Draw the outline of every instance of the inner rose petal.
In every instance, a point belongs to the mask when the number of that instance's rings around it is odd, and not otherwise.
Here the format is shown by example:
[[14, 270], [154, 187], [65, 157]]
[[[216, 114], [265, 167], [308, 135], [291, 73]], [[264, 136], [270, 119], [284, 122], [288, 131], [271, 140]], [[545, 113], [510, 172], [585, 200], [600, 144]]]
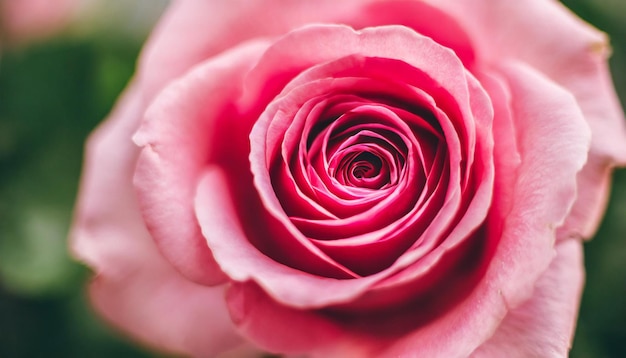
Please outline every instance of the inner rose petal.
[[[326, 143], [343, 143], [335, 138], [329, 138], [332, 133], [338, 136], [344, 131], [358, 131], [356, 127], [367, 129], [369, 124], [360, 119], [366, 114], [362, 113], [363, 103], [371, 103], [370, 99], [348, 94], [339, 93], [319, 99], [313, 104], [314, 98], [298, 108], [295, 116], [285, 133], [282, 149], [282, 162], [275, 162], [273, 170], [282, 174], [272, 176], [277, 179], [276, 192], [280, 198], [287, 189], [293, 194], [285, 204], [285, 210], [292, 215], [307, 217], [330, 218], [351, 215], [372, 206], [386, 195], [383, 191], [371, 192], [369, 196], [358, 195], [333, 181], [328, 174], [328, 155], [337, 149]], [[395, 140], [387, 142], [394, 146], [394, 151], [406, 153], [406, 149], [399, 148], [397, 143], [409, 142], [411, 137], [400, 132], [411, 133], [410, 127], [403, 123], [389, 123], [384, 131], [387, 136], [396, 136]], [[319, 118], [329, 118], [329, 121], [341, 114], [343, 110], [351, 110], [356, 107], [352, 114], [360, 116], [358, 118], [344, 113], [339, 120], [334, 121], [316, 136], [310, 134], [321, 130], [313, 125], [324, 121]], [[358, 84], [360, 88], [373, 90], [377, 87], [369, 80], [362, 79]], [[301, 92], [310, 93], [319, 83], [301, 88]], [[347, 79], [346, 84], [348, 88], [355, 83], [355, 79]], [[343, 122], [345, 128], [332, 131]], [[370, 126], [381, 126], [381, 123], [374, 123], [370, 120]], [[315, 209], [320, 215], [308, 215]], [[310, 116], [301, 113], [310, 110]], [[403, 167], [399, 164], [396, 164], [393, 169]], [[300, 198], [299, 205], [293, 205], [298, 202], [296, 198]], [[312, 140], [308, 138], [317, 138], [322, 140]], [[381, 138], [380, 134], [372, 134]], [[328, 150], [322, 150], [325, 145]], [[292, 149], [299, 146], [299, 150]], [[401, 161], [396, 158], [395, 162]]]
[[[315, 242], [329, 255], [358, 273], [366, 275], [377, 272], [393, 263], [399, 254], [411, 246], [438, 211], [417, 204], [418, 200], [435, 208], [439, 207], [447, 195], [449, 174], [443, 175], [434, 174], [446, 167], [447, 150], [433, 152], [431, 148], [438, 148], [437, 142], [444, 138], [441, 129], [411, 112], [390, 105], [388, 100], [381, 100], [384, 106], [373, 106], [369, 97], [366, 105], [359, 105], [358, 101], [350, 101], [349, 112], [338, 116], [324, 116], [341, 106], [332, 107], [329, 111], [314, 111], [319, 116], [306, 123], [310, 116], [300, 115], [299, 109], [287, 131], [297, 128], [301, 139], [297, 156], [285, 150], [286, 146], [282, 146], [284, 156], [300, 158], [303, 163], [299, 166], [291, 164], [291, 168], [305, 168], [307, 172], [299, 179], [310, 184], [317, 194], [331, 193], [338, 188], [353, 195], [352, 200], [376, 191], [356, 184], [356, 169], [376, 169], [379, 175], [384, 163], [402, 173], [408, 164], [417, 169], [422, 169], [423, 180], [416, 181], [416, 175], [420, 170], [409, 170], [395, 193], [386, 196], [382, 202], [384, 206], [376, 210], [377, 217], [383, 225], [376, 227], [377, 223], [368, 212], [342, 220], [332, 219], [313, 219], [291, 216], [291, 220], [305, 235], [326, 240], [341, 239], [341, 245], [331, 245]], [[413, 189], [414, 195], [407, 195], [406, 182], [425, 187], [427, 173], [431, 174], [430, 179], [439, 179], [438, 185], [428, 184], [429, 189], [440, 189], [435, 192], [429, 190], [423, 195]], [[440, 110], [432, 108], [438, 114], [437, 123], [448, 121]], [[337, 205], [336, 198], [329, 197], [328, 204]], [[369, 154], [370, 161], [363, 161], [363, 154]], [[435, 200], [427, 200], [433, 193], [438, 193]], [[283, 115], [289, 112], [283, 108], [278, 113]], [[380, 160], [374, 168], [372, 158]], [[285, 165], [293, 163], [293, 159], [284, 161]], [[304, 86], [293, 90], [309, 90]], [[347, 237], [351, 237], [353, 244], [347, 243]], [[324, 121], [332, 122], [323, 128]], [[298, 126], [297, 120], [306, 122]], [[323, 101], [324, 105], [329, 105], [329, 101]], [[438, 169], [433, 171], [435, 162]], [[317, 200], [325, 207], [324, 201]], [[425, 147], [422, 142], [431, 144]], [[291, 136], [298, 138], [292, 131]], [[400, 107], [401, 103], [392, 103]]]
[[[340, 217], [350, 216], [371, 208], [389, 195], [382, 191], [356, 191], [339, 183], [333, 172], [332, 164], [337, 158], [337, 154], [356, 144], [373, 146], [380, 148], [379, 155], [388, 165], [395, 179], [381, 189], [392, 189], [405, 176], [405, 171], [414, 167], [419, 176], [414, 184], [415, 188], [422, 188], [425, 176], [425, 164], [433, 159], [424, 157], [424, 153], [428, 153], [432, 150], [422, 151], [422, 143], [428, 143], [429, 147], [436, 148], [441, 137], [429, 123], [411, 113], [384, 103], [385, 99], [368, 96], [361, 99], [362, 105], [357, 102], [349, 107], [335, 105], [325, 112], [326, 116], [317, 119], [316, 125], [309, 124], [302, 130], [302, 143], [312, 143], [307, 146], [301, 144], [298, 153], [300, 163], [294, 170], [303, 173], [300, 178], [302, 185], [311, 185], [319, 202]], [[332, 119], [336, 117], [328, 126], [322, 127], [327, 117]], [[340, 115], [334, 113], [339, 108], [349, 111]], [[407, 123], [416, 123], [415, 128], [411, 128]], [[425, 137], [423, 141], [418, 141], [415, 137]], [[370, 104], [376, 100], [383, 103]], [[417, 130], [427, 134], [416, 134]], [[368, 204], [364, 208], [361, 204]]]
[[[407, 249], [415, 244], [445, 201], [449, 201], [448, 210], [455, 212], [460, 209], [461, 178], [467, 170], [461, 167], [470, 162], [464, 149], [473, 143], [471, 133], [458, 118], [459, 110], [444, 91], [435, 99], [410, 83], [368, 78], [349, 77], [320, 79], [292, 87], [275, 101], [272, 111], [276, 114], [267, 133], [282, 135], [282, 141], [267, 138], [267, 145], [274, 149], [279, 141], [281, 150], [272, 149], [266, 153], [272, 170], [275, 191], [291, 221], [304, 235], [314, 240], [323, 240], [316, 243], [333, 258], [358, 273], [370, 274], [389, 266]], [[368, 259], [384, 241], [388, 249], [380, 251], [385, 258], [377, 258], [374, 265]], [[442, 234], [421, 249], [434, 248], [445, 236], [445, 229]], [[299, 193], [294, 197], [288, 196], [283, 187]], [[439, 179], [428, 185], [429, 190], [425, 191], [428, 177]], [[431, 88], [423, 77], [419, 85]], [[367, 249], [368, 254], [358, 255], [360, 248]], [[362, 257], [366, 267], [353, 260]], [[428, 171], [436, 167], [443, 176]], [[446, 222], [454, 224], [453, 214]], [[444, 142], [444, 151], [436, 150]], [[458, 165], [458, 169], [440, 171]], [[299, 105], [298, 98], [308, 98]], [[311, 210], [320, 214], [308, 215]]]
[[360, 146], [359, 145], [341, 152], [337, 157], [336, 164], [330, 166], [331, 173], [341, 184], [357, 188], [370, 189], [377, 190], [390, 183], [389, 167], [389, 163], [383, 160], [378, 152], [370, 148], [366, 145]]

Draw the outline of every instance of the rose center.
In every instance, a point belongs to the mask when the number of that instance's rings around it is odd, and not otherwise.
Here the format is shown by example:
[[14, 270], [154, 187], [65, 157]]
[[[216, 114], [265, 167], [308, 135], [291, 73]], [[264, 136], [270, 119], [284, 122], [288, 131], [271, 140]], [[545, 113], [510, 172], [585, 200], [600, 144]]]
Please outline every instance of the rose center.
[[368, 178], [375, 177], [380, 171], [381, 162], [379, 158], [374, 155], [370, 153], [361, 153], [359, 157], [352, 162], [350, 166], [352, 175], [357, 179]]
[[328, 175], [345, 187], [358, 188], [374, 190], [382, 189], [396, 184], [403, 166], [403, 156], [385, 136], [368, 129], [364, 128], [355, 132], [343, 133], [335, 137], [331, 135], [331, 144], [327, 149], [331, 153], [327, 153], [329, 158], [327, 169]]

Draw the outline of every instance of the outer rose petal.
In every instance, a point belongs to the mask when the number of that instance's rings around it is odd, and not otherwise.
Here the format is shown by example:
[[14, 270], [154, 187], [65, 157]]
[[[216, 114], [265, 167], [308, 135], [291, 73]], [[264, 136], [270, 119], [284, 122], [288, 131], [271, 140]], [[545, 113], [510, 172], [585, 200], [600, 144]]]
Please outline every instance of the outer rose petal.
[[526, 63], [541, 72], [573, 93], [594, 133], [593, 150], [620, 161], [626, 162], [626, 123], [611, 82], [606, 62], [609, 51], [606, 35], [580, 20], [559, 2], [550, 0], [530, 0], [522, 2], [511, 0], [498, 1], [480, 0], [469, 2], [461, 0], [431, 1], [436, 6], [456, 17], [470, 35], [477, 51], [477, 55], [485, 68], [508, 59], [514, 59]]
[[559, 238], [574, 236], [591, 237], [596, 230], [605, 207], [608, 193], [610, 169], [616, 165], [626, 165], [626, 122], [612, 85], [606, 61], [609, 52], [606, 35], [588, 25], [574, 15], [558, 1], [542, 0], [517, 1], [513, 0], [495, 2], [487, 0], [468, 1], [458, 0], [433, 0], [428, 2], [454, 16], [470, 35], [484, 69], [511, 58], [527, 63], [570, 91], [575, 97], [592, 131], [592, 144], [588, 163], [579, 175], [579, 198], [572, 209], [572, 213], [558, 233]]
[[245, 121], [236, 113], [229, 112], [232, 98], [236, 98], [241, 90], [241, 79], [266, 47], [265, 42], [260, 41], [247, 44], [212, 58], [190, 76], [173, 83], [156, 98], [146, 112], [145, 119], [134, 137], [135, 142], [143, 148], [138, 160], [134, 178], [139, 204], [147, 227], [163, 254], [180, 272], [193, 281], [208, 285], [224, 283], [226, 279], [214, 260], [196, 221], [193, 206], [196, 185], [201, 171], [208, 161], [217, 159], [234, 162], [234, 152], [245, 152], [246, 144], [231, 139], [230, 128], [235, 127], [245, 131]]
[[[451, 19], [433, 16], [433, 10], [420, 2], [409, 0], [392, 1], [398, 6], [387, 6], [386, 1], [376, 0], [332, 0], [298, 1], [267, 0], [261, 1], [229, 0], [196, 1], [180, 0], [173, 3], [155, 29], [145, 47], [140, 60], [139, 73], [144, 86], [144, 96], [151, 98], [172, 79], [180, 75], [196, 64], [242, 42], [256, 37], [279, 36], [295, 28], [308, 23], [343, 23], [357, 28], [373, 26], [402, 24], [410, 27], [417, 26], [416, 31], [426, 30], [425, 35], [450, 44], [463, 58], [472, 59], [473, 55], [465, 37]], [[407, 16], [406, 7], [415, 12], [428, 14], [423, 21], [416, 21], [414, 16]], [[442, 20], [445, 25], [445, 34], [435, 30]], [[369, 4], [377, 2], [381, 4], [369, 8]]]
[[224, 287], [211, 288], [197, 285], [187, 280], [178, 273], [161, 257], [152, 240], [142, 223], [132, 184], [132, 177], [135, 163], [139, 150], [130, 139], [140, 119], [143, 105], [139, 88], [132, 83], [109, 119], [91, 137], [88, 144], [85, 170], [72, 233], [72, 249], [76, 255], [96, 270], [97, 276], [91, 287], [91, 295], [96, 308], [113, 323], [132, 333], [135, 338], [160, 349], [199, 356], [210, 356], [234, 348], [242, 342], [235, 332], [224, 304]]
[[165, 85], [174, 78], [180, 75], [196, 64], [242, 42], [256, 37], [279, 36], [292, 29], [310, 22], [334, 22], [354, 11], [359, 6], [364, 4], [366, 0], [347, 0], [287, 1], [275, 0], [253, 1], [223, 0], [199, 1], [195, 0], [187, 1], [183, 0], [174, 2], [156, 28], [147, 44], [140, 60], [140, 75], [145, 86], [146, 95], [151, 98]]
[[[557, 255], [550, 266], [537, 283], [531, 299], [509, 312], [494, 335], [473, 353], [472, 357], [480, 358], [509, 356], [514, 357], [566, 357], [571, 344], [584, 277], [582, 254], [582, 245], [577, 240], [565, 240], [557, 245]], [[376, 347], [365, 338], [349, 336], [344, 332], [339, 331], [327, 321], [310, 313], [305, 313], [277, 305], [252, 284], [237, 284], [230, 289], [228, 296], [232, 317], [243, 332], [262, 332], [265, 336], [257, 337], [263, 345], [275, 346], [274, 340], [292, 342], [296, 353], [304, 344], [314, 357], [335, 356], [363, 356], [372, 355]], [[296, 335], [292, 336], [299, 325], [308, 333], [304, 342], [297, 342], [303, 338]], [[264, 322], [278, 322], [272, 329], [266, 329]], [[328, 345], [338, 345], [332, 353], [327, 353]], [[285, 327], [289, 327], [285, 332], [280, 330]], [[282, 319], [290, 323], [279, 323]], [[289, 353], [288, 347], [282, 352]]]
[[578, 194], [576, 202], [564, 224], [557, 232], [557, 239], [564, 239], [575, 237], [591, 238], [595, 232], [603, 216], [609, 197], [611, 184], [613, 165], [607, 158], [592, 152], [583, 170], [578, 173]]
[[580, 298], [584, 280], [584, 264], [582, 254], [582, 244], [577, 240], [565, 240], [557, 244], [557, 255], [546, 272], [541, 277], [537, 283], [532, 297], [522, 305], [510, 311], [492, 338], [475, 351], [472, 356], [477, 358], [500, 357], [522, 358], [527, 357], [566, 357], [571, 346]]
[[308, 357], [367, 357], [374, 356], [373, 349], [377, 342], [364, 338], [360, 340], [346, 332], [329, 320], [313, 312], [297, 310], [280, 304], [273, 300], [254, 283], [235, 283], [228, 291], [227, 298], [231, 315], [241, 332], [252, 337], [254, 343], [270, 351], [298, 355], [305, 351]]

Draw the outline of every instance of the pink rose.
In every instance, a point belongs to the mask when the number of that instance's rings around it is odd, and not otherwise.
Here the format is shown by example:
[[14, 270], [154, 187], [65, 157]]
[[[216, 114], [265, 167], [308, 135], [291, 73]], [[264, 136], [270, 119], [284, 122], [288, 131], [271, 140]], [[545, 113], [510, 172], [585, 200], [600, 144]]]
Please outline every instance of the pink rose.
[[565, 357], [570, 347], [583, 281], [582, 240], [594, 234], [606, 203], [612, 167], [626, 163], [626, 128], [606, 67], [607, 37], [575, 17], [558, 2], [546, 0], [412, 1], [180, 1], [173, 3], [144, 49], [136, 76], [111, 115], [90, 138], [72, 238], [73, 252], [97, 271], [90, 293], [95, 306], [111, 322], [153, 348], [205, 358], [224, 353], [252, 354], [256, 351], [323, 357]]

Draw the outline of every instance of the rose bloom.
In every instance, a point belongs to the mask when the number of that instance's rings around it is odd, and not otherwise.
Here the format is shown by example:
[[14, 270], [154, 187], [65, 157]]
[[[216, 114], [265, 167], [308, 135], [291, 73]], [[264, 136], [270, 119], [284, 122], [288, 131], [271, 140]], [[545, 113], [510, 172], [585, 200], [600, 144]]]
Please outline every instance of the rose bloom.
[[335, 1], [178, 1], [173, 2], [150, 38], [140, 58], [137, 73], [110, 116], [90, 138], [71, 241], [74, 254], [96, 271], [89, 293], [96, 308], [111, 323], [153, 349], [193, 356], [276, 354], [323, 357], [565, 357], [571, 344], [584, 277], [582, 242], [594, 234], [606, 205], [612, 167], [626, 163], [626, 129], [606, 64], [609, 51], [606, 36], [580, 20], [555, 0]]

